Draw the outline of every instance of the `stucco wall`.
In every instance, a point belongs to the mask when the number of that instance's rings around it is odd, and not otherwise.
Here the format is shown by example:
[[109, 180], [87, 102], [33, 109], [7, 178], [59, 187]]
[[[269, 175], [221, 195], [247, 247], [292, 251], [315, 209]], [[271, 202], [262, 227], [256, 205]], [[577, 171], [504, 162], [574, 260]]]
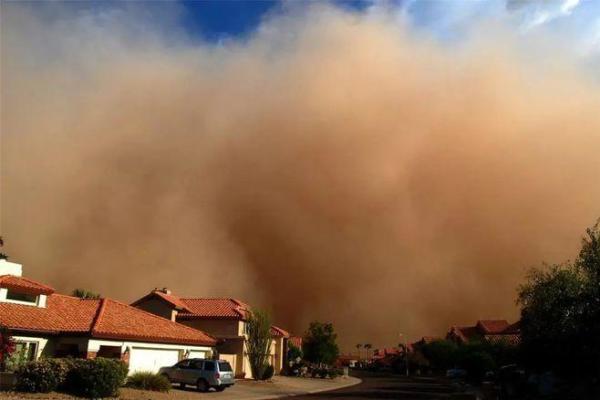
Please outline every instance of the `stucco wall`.
[[215, 337], [234, 337], [239, 336], [240, 326], [241, 322], [237, 320], [221, 320], [215, 319], [211, 320], [207, 319], [195, 319], [193, 320], [179, 320], [178, 322], [196, 329], [201, 330]]
[[136, 307], [143, 310], [162, 317], [170, 320], [174, 320], [174, 316], [176, 312], [173, 309], [173, 307], [160, 300], [156, 299], [148, 299], [136, 305]]

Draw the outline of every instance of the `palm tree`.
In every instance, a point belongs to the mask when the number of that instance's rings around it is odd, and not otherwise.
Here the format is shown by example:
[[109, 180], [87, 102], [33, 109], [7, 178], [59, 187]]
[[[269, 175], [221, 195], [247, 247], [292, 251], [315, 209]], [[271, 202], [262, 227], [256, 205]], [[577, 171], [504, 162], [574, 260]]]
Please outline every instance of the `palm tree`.
[[369, 359], [369, 351], [372, 347], [373, 346], [369, 343], [365, 344], [363, 346], [366, 350], [366, 358]]
[[360, 362], [360, 355], [361, 357], [360, 350], [361, 346], [362, 348], [362, 344], [358, 343], [355, 347], [357, 348], [358, 354], [358, 358]]

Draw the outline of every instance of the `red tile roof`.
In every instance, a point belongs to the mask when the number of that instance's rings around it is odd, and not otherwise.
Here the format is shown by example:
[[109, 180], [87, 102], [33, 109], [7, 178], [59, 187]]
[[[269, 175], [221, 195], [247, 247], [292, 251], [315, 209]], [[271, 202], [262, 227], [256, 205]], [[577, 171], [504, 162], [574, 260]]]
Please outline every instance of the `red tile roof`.
[[302, 337], [298, 336], [290, 336], [289, 339], [289, 343], [295, 346], [295, 347], [302, 348], [302, 341], [303, 341]]
[[290, 336], [289, 332], [286, 331], [281, 328], [278, 327], [273, 325], [272, 327], [271, 325], [271, 335], [274, 337], [282, 337], [287, 338]]
[[216, 344], [215, 339], [203, 332], [157, 316], [119, 302], [110, 299], [90, 300], [57, 294], [53, 294], [48, 297], [46, 308], [10, 303], [0, 303], [0, 324], [12, 330], [55, 334], [82, 333], [88, 334], [92, 337], [153, 342], [203, 345], [212, 346]]
[[483, 333], [488, 334], [496, 334], [500, 333], [506, 329], [509, 325], [508, 321], [504, 320], [478, 320], [477, 325]]
[[453, 326], [448, 333], [447, 338], [454, 339], [464, 342], [484, 339], [490, 341], [497, 341], [501, 337], [505, 337], [508, 342], [513, 342], [518, 343], [520, 332], [520, 326], [519, 322], [510, 325], [506, 320], [478, 320], [475, 326]]
[[106, 338], [123, 338], [135, 340], [188, 344], [215, 345], [216, 340], [203, 332], [166, 319], [114, 300], [102, 299], [100, 307], [92, 329], [92, 336]]
[[57, 294], [53, 294], [48, 297], [45, 309], [33, 306], [9, 303], [0, 303], [0, 324], [14, 330], [47, 332], [48, 333], [56, 333], [67, 332], [71, 333], [86, 332], [90, 331], [95, 316], [99, 305], [99, 300], [83, 300], [78, 298]]
[[22, 293], [25, 293], [35, 295], [46, 294], [46, 295], [54, 293], [54, 289], [48, 286], [29, 279], [17, 276], [11, 275], [2, 275], [0, 278], [0, 287], [5, 288], [17, 290]]
[[149, 298], [153, 297], [157, 297], [173, 306], [177, 310], [186, 312], [190, 312], [186, 305], [176, 296], [169, 293], [168, 294], [161, 290], [153, 290], [152, 292], [140, 299], [130, 305], [135, 306], [140, 303]]
[[190, 311], [188, 312], [180, 312], [177, 317], [182, 319], [195, 318], [213, 318], [234, 319], [245, 320], [249, 317], [250, 311], [250, 307], [246, 304], [238, 300], [231, 298], [180, 298], [180, 299]]
[[520, 334], [499, 334], [495, 335], [485, 335], [485, 338], [488, 342], [493, 343], [503, 343], [513, 345], [518, 345], [520, 342]]

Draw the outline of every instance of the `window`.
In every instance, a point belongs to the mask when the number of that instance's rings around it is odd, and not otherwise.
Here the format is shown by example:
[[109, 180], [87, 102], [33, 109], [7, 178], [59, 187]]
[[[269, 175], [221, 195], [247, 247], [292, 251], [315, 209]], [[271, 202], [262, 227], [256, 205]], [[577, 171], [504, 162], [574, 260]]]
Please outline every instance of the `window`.
[[214, 371], [215, 369], [215, 363], [212, 361], [206, 361], [204, 364], [204, 370], [207, 371]]
[[192, 369], [202, 369], [202, 367], [203, 361], [199, 360], [193, 360], [190, 365]]
[[224, 362], [220, 361], [219, 364], [219, 370], [223, 372], [229, 372], [233, 370], [228, 362]]
[[20, 366], [28, 362], [36, 359], [37, 349], [37, 342], [16, 342], [14, 351], [6, 360], [6, 366], [9, 371], [15, 370]]
[[31, 303], [37, 303], [37, 297], [38, 296], [29, 294], [12, 291], [13, 290], [8, 290], [7, 293], [6, 298], [9, 300], [19, 301]]
[[174, 366], [177, 368], [185, 369], [188, 368], [190, 364], [190, 360], [183, 360], [181, 361]]
[[98, 352], [97, 353], [97, 357], [107, 358], [120, 359], [121, 357], [121, 347], [119, 346], [111, 346], [101, 345]]

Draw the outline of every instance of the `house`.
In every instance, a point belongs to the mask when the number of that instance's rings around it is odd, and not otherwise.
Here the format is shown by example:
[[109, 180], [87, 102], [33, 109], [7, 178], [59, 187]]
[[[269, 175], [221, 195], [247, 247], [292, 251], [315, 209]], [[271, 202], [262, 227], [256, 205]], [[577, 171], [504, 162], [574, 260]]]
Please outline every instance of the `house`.
[[[247, 353], [247, 321], [252, 309], [249, 305], [239, 300], [231, 298], [185, 298], [174, 295], [169, 289], [155, 289], [131, 305], [165, 318], [206, 332], [218, 339], [217, 348], [220, 358], [229, 361], [238, 378], [251, 378], [252, 374]], [[289, 333], [279, 327], [273, 326], [270, 331], [273, 338], [268, 362], [273, 366], [276, 374], [280, 373], [286, 362], [287, 344]]]
[[129, 364], [129, 372], [144, 371], [158, 372], [159, 367], [173, 365], [183, 357], [208, 357], [212, 355], [217, 340], [201, 331], [160, 317], [112, 299], [82, 299], [56, 293], [53, 288], [22, 276], [22, 265], [0, 259], [0, 325], [7, 328], [29, 360], [34, 360], [40, 357], [60, 357], [69, 356], [85, 358], [105, 357], [122, 359]]
[[511, 324], [505, 320], [478, 320], [474, 326], [452, 326], [446, 336], [446, 338], [460, 344], [473, 341], [504, 342], [508, 344], [518, 344], [520, 341], [520, 327], [519, 322]]
[[301, 336], [290, 336], [288, 340], [288, 343], [298, 348], [298, 349], [302, 349], [302, 345], [303, 339]]

